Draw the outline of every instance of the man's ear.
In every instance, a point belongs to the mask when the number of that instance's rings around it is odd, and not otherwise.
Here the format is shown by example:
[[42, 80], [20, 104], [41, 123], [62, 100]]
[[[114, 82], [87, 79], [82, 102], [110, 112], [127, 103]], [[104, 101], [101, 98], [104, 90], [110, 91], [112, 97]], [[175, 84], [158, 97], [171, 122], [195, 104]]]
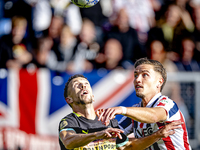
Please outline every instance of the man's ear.
[[73, 101], [74, 100], [70, 97], [66, 97], [65, 99], [68, 104], [71, 104]]
[[161, 87], [164, 81], [163, 78], [159, 78], [158, 84], [157, 87]]

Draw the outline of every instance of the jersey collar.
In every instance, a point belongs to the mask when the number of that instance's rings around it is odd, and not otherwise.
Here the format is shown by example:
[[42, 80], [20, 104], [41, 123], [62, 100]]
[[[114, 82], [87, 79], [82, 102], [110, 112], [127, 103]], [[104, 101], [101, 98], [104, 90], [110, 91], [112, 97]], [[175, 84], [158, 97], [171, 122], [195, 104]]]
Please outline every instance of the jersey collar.
[[73, 112], [76, 116], [81, 117], [81, 115], [77, 114], [78, 113]]
[[149, 102], [146, 107], [151, 107], [151, 106], [155, 100], [157, 100], [161, 95], [161, 93], [159, 93], [155, 95]]

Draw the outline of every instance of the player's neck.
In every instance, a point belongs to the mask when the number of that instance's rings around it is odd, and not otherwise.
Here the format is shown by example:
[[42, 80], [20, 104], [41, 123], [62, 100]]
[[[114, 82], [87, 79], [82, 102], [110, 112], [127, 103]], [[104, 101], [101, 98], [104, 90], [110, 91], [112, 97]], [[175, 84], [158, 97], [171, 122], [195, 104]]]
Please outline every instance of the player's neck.
[[147, 96], [144, 96], [146, 97], [142, 98], [143, 107], [146, 107], [147, 105], [155, 95], [151, 95]]
[[93, 106], [88, 106], [90, 107], [78, 108], [74, 108], [73, 111], [78, 114], [88, 119], [94, 120], [96, 117], [95, 111]]
[[142, 98], [142, 103], [143, 105], [141, 106], [145, 107], [147, 106], [147, 105], [154, 97], [155, 96], [159, 93], [161, 92], [156, 92], [156, 93], [148, 95], [146, 95], [146, 96]]

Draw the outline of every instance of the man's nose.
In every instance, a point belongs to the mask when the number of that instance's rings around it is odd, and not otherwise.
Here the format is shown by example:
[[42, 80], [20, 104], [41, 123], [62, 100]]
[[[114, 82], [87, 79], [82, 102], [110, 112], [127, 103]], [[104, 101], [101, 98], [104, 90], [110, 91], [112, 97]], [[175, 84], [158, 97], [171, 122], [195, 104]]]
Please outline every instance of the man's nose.
[[80, 89], [85, 89], [87, 87], [85, 85], [81, 83], [80, 87], [82, 88]]
[[141, 82], [141, 78], [142, 77], [139, 76], [135, 77], [134, 81], [137, 82], [135, 83]]

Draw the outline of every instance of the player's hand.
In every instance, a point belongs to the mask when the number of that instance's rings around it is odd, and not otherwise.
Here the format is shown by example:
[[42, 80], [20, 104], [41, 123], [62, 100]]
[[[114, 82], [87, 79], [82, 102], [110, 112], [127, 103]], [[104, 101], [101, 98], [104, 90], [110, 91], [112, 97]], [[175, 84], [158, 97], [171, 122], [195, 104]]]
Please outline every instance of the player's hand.
[[97, 115], [99, 119], [97, 119], [107, 126], [108, 125], [109, 125], [110, 120], [115, 118], [115, 115], [120, 114], [122, 114], [123, 111], [121, 107], [114, 107], [110, 108], [104, 109], [99, 109], [96, 111], [96, 115]]
[[172, 122], [164, 126], [163, 125], [163, 129], [162, 127], [157, 133], [159, 134], [157, 135], [161, 137], [159, 138], [165, 138], [169, 136], [170, 135], [174, 134], [175, 132], [174, 128], [175, 129], [180, 129], [181, 128], [180, 124], [181, 125], [184, 123], [180, 121], [175, 121], [173, 122]]
[[98, 134], [98, 138], [101, 139], [103, 139], [101, 138], [107, 139], [115, 137], [120, 137], [118, 138], [122, 139], [122, 137], [120, 133], [123, 133], [124, 131], [120, 129], [116, 128], [108, 128], [104, 130], [99, 132]]

